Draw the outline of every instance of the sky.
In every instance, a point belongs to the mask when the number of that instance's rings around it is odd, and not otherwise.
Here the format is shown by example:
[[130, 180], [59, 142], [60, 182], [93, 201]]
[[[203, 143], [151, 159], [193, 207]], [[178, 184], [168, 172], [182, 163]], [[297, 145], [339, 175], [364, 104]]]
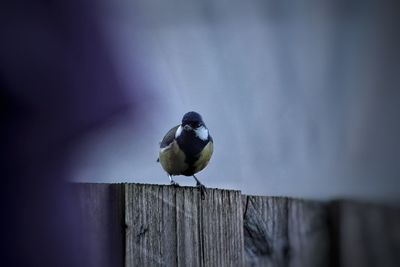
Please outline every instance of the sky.
[[[146, 86], [140, 98], [141, 117], [134, 120], [127, 114], [116, 118], [98, 131], [87, 133], [76, 147], [71, 163], [73, 181], [88, 182], [169, 184], [168, 176], [157, 162], [159, 143], [166, 132], [180, 122], [184, 113], [194, 110], [201, 114], [214, 140], [214, 153], [208, 167], [196, 176], [208, 187], [240, 190], [245, 194], [301, 197], [315, 199], [350, 198], [387, 201], [400, 200], [400, 120], [399, 63], [398, 50], [400, 39], [397, 33], [400, 20], [388, 1], [250, 1], [172, 1], [120, 1], [102, 1], [97, 7], [102, 19], [98, 22], [120, 82], [124, 86], [126, 97], [137, 97], [137, 72]], [[182, 185], [195, 186], [194, 178], [182, 176], [174, 179]]]

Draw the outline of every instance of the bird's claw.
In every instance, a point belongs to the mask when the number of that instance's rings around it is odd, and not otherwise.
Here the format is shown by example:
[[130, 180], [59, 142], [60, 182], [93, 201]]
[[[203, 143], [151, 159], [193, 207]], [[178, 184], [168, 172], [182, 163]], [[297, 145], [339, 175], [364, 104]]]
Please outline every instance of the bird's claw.
[[180, 187], [180, 185], [176, 182], [172, 180], [170, 183], [170, 185], [177, 187]]
[[199, 182], [197, 182], [196, 184], [196, 188], [197, 186], [200, 190], [201, 196], [203, 200], [205, 199], [206, 191], [206, 187], [202, 184]]

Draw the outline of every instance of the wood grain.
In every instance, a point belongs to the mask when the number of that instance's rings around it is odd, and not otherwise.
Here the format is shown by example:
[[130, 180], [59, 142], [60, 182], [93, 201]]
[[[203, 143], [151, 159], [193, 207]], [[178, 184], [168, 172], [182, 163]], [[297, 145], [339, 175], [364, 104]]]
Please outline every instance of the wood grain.
[[273, 197], [243, 196], [244, 218], [245, 266], [329, 266], [329, 239], [330, 233], [328, 227], [328, 212], [324, 204], [316, 202], [290, 199], [283, 197]]
[[295, 267], [300, 266], [343, 266], [386, 266], [390, 267], [400, 266], [400, 210], [398, 206], [377, 205], [344, 200], [328, 202], [322, 202], [282, 197], [249, 196], [241, 195], [240, 191], [207, 189], [206, 197], [202, 199], [199, 189], [192, 187], [175, 187], [167, 185], [127, 184], [74, 184], [84, 229], [82, 232], [90, 259], [89, 266], [259, 266]]
[[125, 235], [123, 215], [125, 207], [124, 202], [124, 196], [123, 185], [119, 184], [83, 184], [73, 184], [72, 186], [79, 201], [79, 213], [81, 216], [81, 224], [79, 228], [82, 232], [81, 233], [85, 248], [88, 253], [89, 266], [107, 267], [108, 266], [124, 266], [124, 257]]
[[179, 187], [147, 185], [139, 185], [127, 184], [125, 188], [126, 196], [126, 210], [125, 214], [126, 230], [126, 266], [241, 266], [243, 261], [243, 238], [241, 196], [239, 191], [208, 189], [205, 199], [201, 198], [199, 189], [190, 187]]
[[336, 222], [339, 227], [336, 228], [338, 259], [339, 265], [345, 267], [359, 266], [372, 267], [376, 266], [391, 267], [400, 266], [400, 209], [397, 207], [348, 201], [343, 201], [335, 203], [335, 216]]

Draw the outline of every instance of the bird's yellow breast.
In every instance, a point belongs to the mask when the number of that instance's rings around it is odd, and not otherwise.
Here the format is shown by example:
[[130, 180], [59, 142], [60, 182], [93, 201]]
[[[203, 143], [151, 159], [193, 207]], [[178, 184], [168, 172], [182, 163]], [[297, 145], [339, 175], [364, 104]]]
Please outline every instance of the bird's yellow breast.
[[188, 168], [188, 164], [185, 161], [185, 155], [182, 150], [181, 151], [175, 139], [171, 144], [164, 148], [160, 150], [159, 155], [159, 159], [161, 164], [163, 168], [168, 174], [173, 175], [179, 175], [183, 172]]
[[163, 168], [168, 174], [173, 175], [187, 175], [187, 171], [191, 173], [193, 170], [193, 174], [199, 172], [205, 168], [210, 160], [213, 153], [213, 143], [209, 142], [198, 155], [198, 160], [191, 166], [188, 165], [186, 161], [186, 157], [183, 151], [179, 147], [175, 139], [170, 145], [160, 150], [159, 157], [160, 162]]
[[210, 141], [204, 148], [200, 153], [199, 159], [194, 163], [195, 171], [194, 171], [195, 173], [199, 172], [205, 168], [210, 160], [213, 153], [213, 142]]

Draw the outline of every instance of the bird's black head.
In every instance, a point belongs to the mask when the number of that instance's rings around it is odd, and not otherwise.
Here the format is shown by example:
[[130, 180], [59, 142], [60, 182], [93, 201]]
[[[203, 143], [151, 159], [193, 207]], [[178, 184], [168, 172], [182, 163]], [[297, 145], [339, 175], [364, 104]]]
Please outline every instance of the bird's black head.
[[182, 125], [183, 127], [186, 125], [190, 126], [193, 129], [195, 129], [205, 125], [200, 114], [199, 114], [196, 112], [192, 111], [185, 114], [182, 119]]

